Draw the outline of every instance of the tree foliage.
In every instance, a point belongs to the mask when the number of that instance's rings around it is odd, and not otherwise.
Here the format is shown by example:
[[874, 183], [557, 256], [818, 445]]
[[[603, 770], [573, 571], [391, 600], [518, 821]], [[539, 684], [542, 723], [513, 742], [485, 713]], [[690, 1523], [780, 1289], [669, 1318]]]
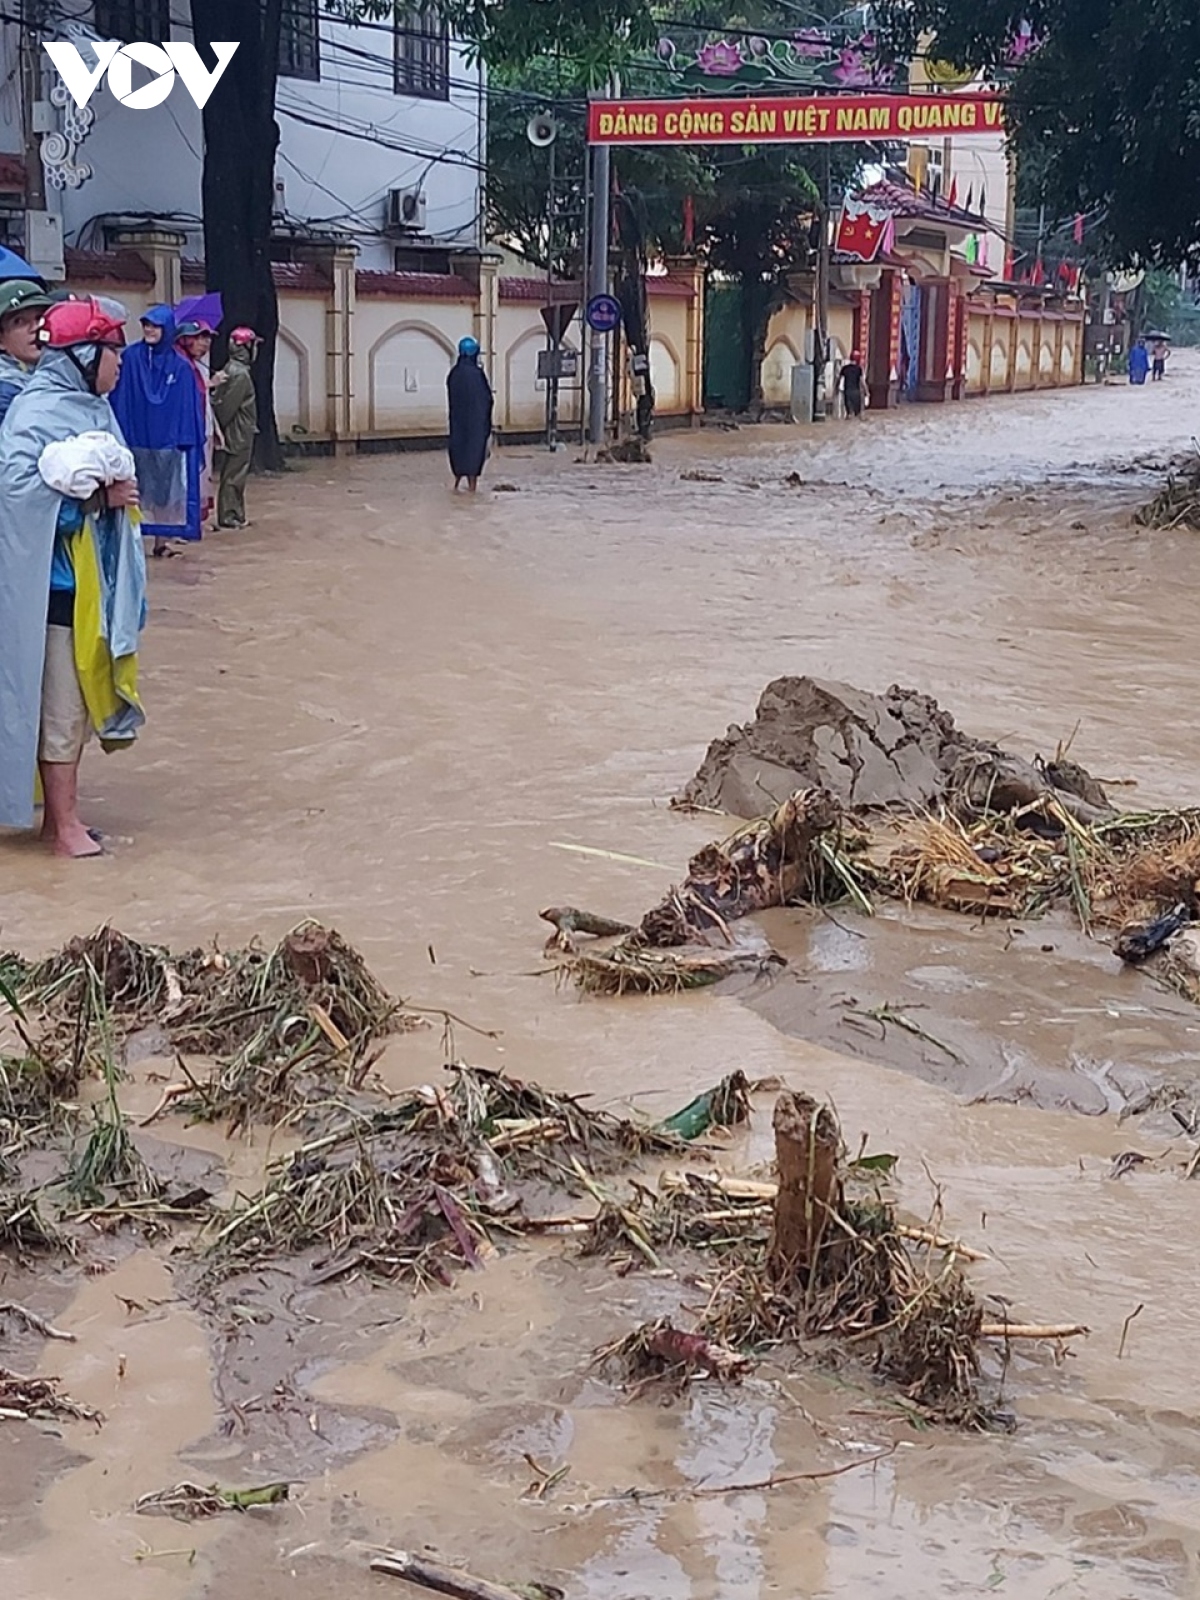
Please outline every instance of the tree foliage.
[[1193, 0], [978, 0], [880, 0], [880, 26], [894, 51], [911, 52], [924, 37], [929, 54], [1010, 78], [1010, 117], [1018, 160], [1040, 160], [1042, 201], [1058, 216], [1096, 212], [1112, 260], [1178, 263], [1200, 250], [1200, 4]]
[[[568, 64], [591, 86], [605, 82], [611, 72], [654, 43], [658, 28], [650, 0], [434, 0], [433, 6], [456, 36], [466, 41], [471, 51], [488, 65], [502, 70], [525, 67], [544, 57], [555, 57]], [[396, 10], [396, 0], [325, 0], [327, 8], [349, 18], [390, 19]]]

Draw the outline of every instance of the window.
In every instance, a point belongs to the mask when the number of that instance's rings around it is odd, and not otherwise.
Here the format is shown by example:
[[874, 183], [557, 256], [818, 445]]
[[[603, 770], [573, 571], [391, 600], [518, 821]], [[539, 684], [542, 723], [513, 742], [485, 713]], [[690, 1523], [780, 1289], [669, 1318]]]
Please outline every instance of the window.
[[125, 43], [141, 41], [159, 43], [170, 38], [170, 0], [96, 0], [95, 11], [96, 31], [105, 38], [118, 39]]
[[320, 48], [318, 0], [283, 0], [279, 58], [279, 74], [284, 77], [316, 81], [320, 79]]
[[394, 67], [394, 87], [397, 94], [444, 100], [449, 99], [449, 43], [445, 23], [437, 13], [422, 7], [398, 12], [396, 23]]

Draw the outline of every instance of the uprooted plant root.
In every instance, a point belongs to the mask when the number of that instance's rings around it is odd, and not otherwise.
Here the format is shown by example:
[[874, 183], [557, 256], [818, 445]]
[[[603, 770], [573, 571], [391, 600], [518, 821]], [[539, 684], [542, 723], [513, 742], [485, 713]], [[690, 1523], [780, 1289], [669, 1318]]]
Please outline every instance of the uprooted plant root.
[[980, 1391], [980, 1339], [995, 1336], [1064, 1340], [1083, 1328], [989, 1324], [963, 1273], [964, 1249], [932, 1232], [901, 1225], [893, 1206], [878, 1193], [847, 1194], [852, 1174], [833, 1113], [805, 1096], [784, 1093], [775, 1110], [778, 1185], [674, 1173], [656, 1194], [641, 1188], [622, 1210], [623, 1227], [603, 1215], [583, 1244], [586, 1251], [625, 1252], [633, 1229], [665, 1256], [671, 1251], [704, 1252], [718, 1263], [709, 1300], [691, 1334], [660, 1321], [637, 1330], [599, 1351], [596, 1360], [640, 1391], [659, 1378], [674, 1389], [698, 1376], [728, 1377], [748, 1369], [734, 1363], [773, 1348], [790, 1347], [841, 1361], [854, 1358], [929, 1419], [961, 1426], [988, 1426], [998, 1415], [995, 1404]]

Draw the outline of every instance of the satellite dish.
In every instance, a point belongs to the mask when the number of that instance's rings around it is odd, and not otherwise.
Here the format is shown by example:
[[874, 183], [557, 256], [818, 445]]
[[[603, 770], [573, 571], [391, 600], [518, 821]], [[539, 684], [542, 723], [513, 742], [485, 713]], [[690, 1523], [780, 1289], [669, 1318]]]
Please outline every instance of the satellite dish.
[[545, 148], [554, 143], [558, 133], [558, 122], [551, 113], [544, 111], [532, 115], [526, 124], [526, 133], [530, 144], [536, 148]]

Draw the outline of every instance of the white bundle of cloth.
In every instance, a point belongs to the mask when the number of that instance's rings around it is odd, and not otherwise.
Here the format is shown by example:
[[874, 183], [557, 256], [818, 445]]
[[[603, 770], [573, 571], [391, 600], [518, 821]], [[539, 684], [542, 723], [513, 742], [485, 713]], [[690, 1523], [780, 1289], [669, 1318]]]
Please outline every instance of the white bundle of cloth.
[[88, 431], [48, 444], [41, 453], [38, 463], [40, 475], [49, 488], [61, 495], [78, 500], [86, 500], [100, 488], [121, 481], [134, 480], [136, 475], [133, 454], [115, 435], [106, 431]]

